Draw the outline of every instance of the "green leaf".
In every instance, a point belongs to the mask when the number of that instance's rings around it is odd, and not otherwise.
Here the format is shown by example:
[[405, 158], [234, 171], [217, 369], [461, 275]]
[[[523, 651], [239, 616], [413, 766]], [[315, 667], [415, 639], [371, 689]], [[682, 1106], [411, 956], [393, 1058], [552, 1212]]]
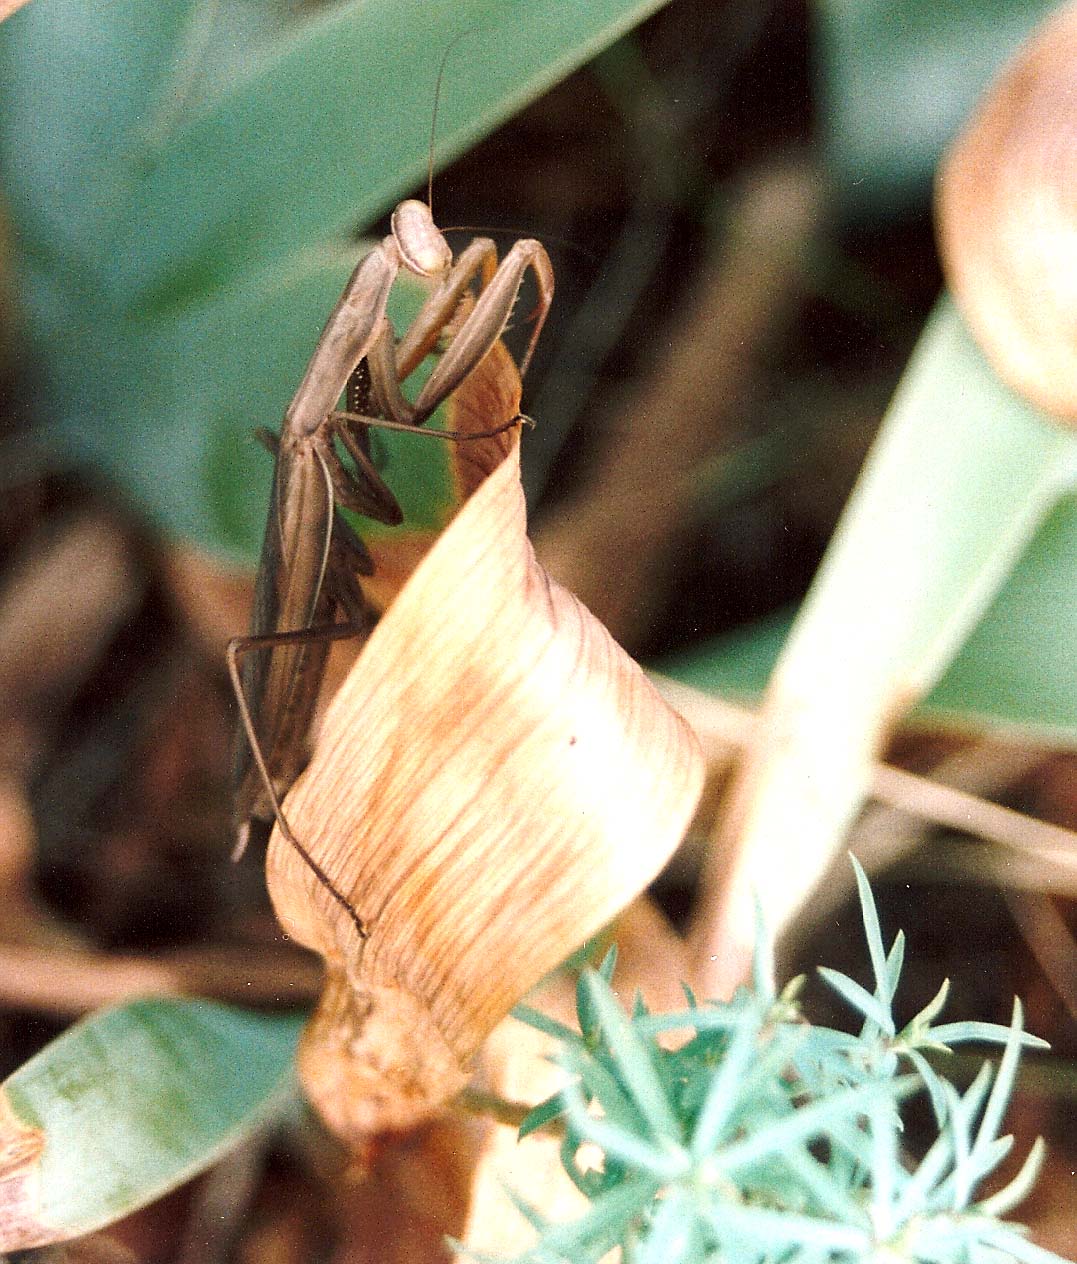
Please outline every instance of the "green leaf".
[[[736, 1141], [718, 1154], [722, 1169], [731, 1175], [799, 1143], [827, 1133], [839, 1134], [843, 1125], [858, 1118], [872, 1101], [901, 1100], [919, 1089], [918, 1077], [905, 1076], [883, 1082], [871, 1082], [854, 1088], [844, 1089], [796, 1110], [790, 1115], [775, 1122], [768, 1122], [740, 1141]], [[853, 1131], [861, 1133], [858, 1125]]]
[[976, 1235], [987, 1247], [980, 1258], [993, 1264], [999, 1260], [1001, 1251], [1003, 1260], [1007, 1255], [1020, 1264], [1068, 1264], [1064, 1258], [1027, 1240], [1021, 1227], [984, 1219], [975, 1225]]
[[[271, 29], [273, 7], [177, 0], [150, 7], [120, 0], [104, 14], [89, 0], [36, 0], [0, 27], [0, 175], [13, 219], [12, 255], [25, 331], [41, 383], [34, 396], [41, 420], [58, 431], [66, 458], [98, 463], [157, 525], [238, 561], [257, 557], [270, 463], [250, 460], [249, 431], [280, 418], [358, 251], [347, 239], [419, 182], [425, 168], [435, 77], [443, 53], [451, 47], [439, 117], [440, 161], [459, 152], [661, 5], [661, 0], [376, 0], [328, 5]], [[410, 453], [395, 439], [384, 444], [394, 466], [394, 491], [415, 490], [420, 521], [436, 521], [446, 456], [432, 443]]]
[[[1077, 659], [1077, 497], [1062, 499], [1044, 523], [981, 621], [934, 689], [913, 712], [924, 721], [964, 727], [1022, 729], [1039, 741], [1077, 747], [1077, 692], [1071, 686], [1070, 668]], [[660, 672], [713, 693], [755, 702], [764, 689], [793, 621], [793, 614], [787, 610], [659, 664]]]
[[[993, 374], [951, 306], [943, 302], [923, 337], [813, 590], [811, 647], [820, 657], [803, 669], [841, 682], [847, 695], [852, 674], [888, 673], [910, 689], [942, 677], [917, 709], [923, 719], [959, 725], [1021, 727], [1049, 742], [1077, 745], [1077, 691], [1072, 688], [1072, 663], [1077, 660], [1077, 497], [1067, 493], [1077, 470], [1077, 438], [1017, 399]], [[735, 697], [759, 697], [787, 639], [793, 616], [785, 612], [660, 664], [661, 671], [690, 685]], [[798, 616], [798, 636], [803, 643], [809, 607]]]
[[700, 1031], [732, 1031], [740, 1027], [743, 1020], [742, 1013], [730, 1005], [715, 1006], [708, 1005], [683, 1011], [649, 1015], [635, 1025], [639, 1033], [653, 1036], [663, 1032], [692, 1029]]
[[[940, 1025], [933, 1028], [930, 1033], [931, 1039], [947, 1046], [971, 1041], [1007, 1044], [1011, 1037], [1011, 1029], [999, 1024], [972, 1020]], [[1028, 1032], [1020, 1032], [1017, 1042], [1023, 1047], [1045, 1050], [1050, 1048], [1050, 1043]]]
[[773, 1002], [777, 995], [773, 940], [767, 929], [761, 902], [757, 893], [754, 900], [755, 922], [755, 930], [751, 969], [752, 989], [757, 997], [769, 1003]]
[[789, 1167], [803, 1188], [812, 1195], [822, 1212], [844, 1223], [867, 1227], [868, 1222], [864, 1207], [859, 1200], [851, 1196], [847, 1188], [834, 1171], [814, 1157], [806, 1147], [792, 1146], [781, 1155], [781, 1162]]
[[[926, 1211], [935, 1209], [934, 1195], [937, 1184], [947, 1171], [954, 1157], [955, 1147], [953, 1133], [941, 1127], [924, 1157], [909, 1177], [898, 1196], [894, 1210], [895, 1217], [900, 1221], [906, 1221]], [[959, 1100], [953, 1086], [946, 1081], [939, 1081], [939, 1088], [946, 1101], [941, 1108], [941, 1117], [948, 1119], [951, 1114], [951, 1103]], [[940, 1113], [936, 1111], [936, 1119], [940, 1119]]]
[[871, 1235], [864, 1229], [816, 1218], [775, 1211], [760, 1207], [741, 1206], [723, 1201], [717, 1202], [709, 1212], [714, 1230], [720, 1240], [732, 1235], [755, 1244], [766, 1259], [786, 1258], [791, 1247], [819, 1246], [839, 1258], [843, 1255], [864, 1259], [869, 1259], [872, 1244]]
[[149, 7], [138, 0], [113, 0], [106, 6], [91, 5], [84, 0], [47, 0], [24, 7], [0, 28], [0, 152], [4, 152], [4, 195], [23, 230], [32, 222], [37, 240], [72, 263], [101, 260], [129, 211], [126, 200], [131, 184], [131, 157], [140, 147], [139, 134], [156, 108], [198, 6], [190, 0], [161, 0]]
[[540, 1103], [531, 1110], [520, 1125], [518, 1131], [518, 1139], [522, 1140], [559, 1118], [565, 1113], [565, 1105], [560, 1091]]
[[[743, 803], [729, 898], [746, 905], [751, 889], [760, 889], [776, 924], [791, 916], [824, 870], [867, 793], [875, 755], [890, 726], [934, 684], [990, 604], [1032, 537], [1077, 477], [1077, 436], [1018, 398], [994, 374], [948, 298], [942, 300], [927, 325], [772, 676], [748, 775], [756, 793]], [[776, 840], [796, 838], [775, 865]], [[1038, 616], [1058, 622], [1058, 605]], [[1070, 602], [1077, 601], [1077, 585], [1071, 582]]]
[[983, 618], [922, 708], [925, 716], [976, 726], [996, 724], [1026, 730], [1047, 740], [1077, 746], [1077, 691], [1072, 686], [1072, 665], [1077, 659], [1077, 497], [1067, 496], [1056, 505], [1031, 542]]
[[907, 1026], [906, 1031], [921, 1036], [928, 1034], [934, 1039], [934, 1031], [927, 1032], [934, 1020], [942, 1011], [948, 998], [950, 989], [950, 982], [948, 978], [943, 981], [934, 997], [919, 1011]]
[[546, 0], [368, 0], [324, 9], [286, 31], [275, 45], [255, 51], [244, 70], [170, 135], [140, 193], [145, 211], [172, 203], [196, 185], [206, 193], [152, 250], [158, 264], [155, 288], [165, 288], [188, 259], [208, 254], [241, 267], [251, 242], [270, 256], [285, 255], [357, 223], [364, 225], [420, 182], [426, 169], [435, 77], [443, 55], [450, 50], [439, 109], [438, 157], [441, 164], [460, 153], [656, 9], [664, 0], [592, 0], [586, 6]]
[[789, 657], [823, 672], [828, 706], [833, 706], [832, 682], [842, 679], [860, 707], [859, 689], [892, 691], [899, 687], [916, 695], [932, 685], [984, 611], [1021, 553], [1077, 473], [1077, 437], [1017, 398], [995, 376], [949, 301], [943, 299], [925, 331], [836, 532], [785, 657], [785, 671], [791, 671]]
[[866, 939], [876, 984], [876, 996], [884, 1007], [889, 1005], [893, 998], [894, 989], [890, 985], [890, 978], [886, 950], [884, 945], [874, 897], [865, 871], [855, 856], [850, 855], [858, 890]]
[[703, 641], [685, 651], [665, 657], [653, 665], [657, 672], [700, 690], [754, 705], [762, 694], [788, 636], [796, 614], [795, 608], [788, 607], [716, 638]]
[[633, 1264], [680, 1264], [684, 1261], [704, 1258], [697, 1240], [694, 1208], [689, 1197], [678, 1190], [672, 1190], [662, 1199], [633, 1260]]
[[887, 993], [888, 1001], [892, 999], [897, 990], [904, 965], [906, 944], [904, 932], [899, 930], [886, 959], [886, 969]]
[[568, 1119], [575, 1133], [601, 1147], [608, 1159], [613, 1159], [660, 1182], [674, 1180], [682, 1176], [689, 1170], [691, 1163], [686, 1153], [678, 1148], [653, 1142], [645, 1136], [590, 1113], [577, 1082], [571, 1079], [563, 1088], [562, 1093]]
[[597, 970], [598, 974], [607, 985], [611, 987], [618, 956], [618, 949], [616, 944], [612, 944], [607, 950]]
[[559, 1040], [578, 1045], [582, 1043], [580, 1035], [565, 1024], [526, 1004], [520, 1003], [512, 1009], [513, 1017]]
[[584, 1215], [571, 1223], [547, 1227], [543, 1235], [540, 1258], [559, 1257], [575, 1261], [580, 1258], [579, 1251], [594, 1252], [587, 1257], [597, 1259], [620, 1241], [628, 1226], [650, 1203], [659, 1187], [658, 1183], [646, 1177], [634, 1175], [598, 1196]]
[[[91, 389], [74, 396], [64, 390], [63, 359], [48, 369], [56, 406], [52, 415], [64, 438], [126, 491], [160, 529], [191, 540], [236, 563], [257, 555], [264, 526], [273, 461], [252, 435], [259, 425], [275, 429], [308, 359], [321, 326], [354, 262], [353, 252], [325, 250], [291, 261], [284, 270], [271, 269], [153, 322], [125, 322], [110, 360], [99, 360]], [[91, 340], [82, 335], [78, 349], [87, 356], [95, 354]]]
[[757, 1039], [766, 1014], [761, 1005], [744, 1012], [722, 1059], [712, 1077], [697, 1118], [690, 1144], [692, 1156], [698, 1160], [712, 1152], [720, 1143], [742, 1095], [752, 1061], [760, 1056], [757, 1047]]
[[1037, 1137], [1032, 1146], [1019, 1172], [1007, 1185], [976, 1205], [976, 1209], [980, 1214], [999, 1216], [1006, 1214], [1021, 1202], [1031, 1190], [1037, 1178], [1046, 1154], [1046, 1146], [1042, 1137]]
[[0, 1151], [23, 1130], [36, 1151], [29, 1171], [14, 1165], [1, 1172], [0, 1250], [63, 1240], [104, 1226], [154, 1199], [210, 1165], [253, 1130], [266, 1122], [293, 1093], [293, 1056], [302, 1020], [291, 1017], [267, 1017], [200, 1001], [150, 1000], [99, 1013], [74, 1026], [15, 1072], [3, 1084], [5, 1137]]
[[854, 980], [842, 973], [827, 967], [818, 967], [818, 973], [837, 993], [868, 1020], [890, 1036], [895, 1035], [895, 1025], [888, 1008], [879, 1000]]
[[628, 1133], [641, 1135], [646, 1129], [646, 1123], [630, 1096], [625, 1092], [617, 1078], [603, 1060], [581, 1051], [573, 1045], [561, 1051], [558, 1061], [569, 1077], [562, 1089], [562, 1097], [566, 1104], [574, 1088], [599, 1104], [604, 1118]]
[[936, 1074], [922, 1054], [914, 1048], [905, 1048], [902, 1053], [908, 1058], [919, 1075], [928, 1093], [937, 1127], [942, 1128], [945, 1122], [947, 1106], [947, 1101], [940, 1077]]
[[586, 971], [581, 978], [599, 1023], [605, 1041], [636, 1107], [647, 1121], [656, 1139], [678, 1143], [682, 1140], [680, 1125], [667, 1097], [666, 1089], [656, 1069], [648, 1043], [639, 1036], [618, 1004], [605, 979], [594, 971]]
[[1055, 7], [1055, 0], [818, 0], [815, 6], [818, 88], [821, 99], [825, 151], [835, 187], [848, 210], [898, 210], [915, 198], [926, 200], [938, 160], [999, 67], [1045, 14]]
[[1002, 1056], [973, 1145], [972, 1157], [974, 1158], [996, 1139], [1015, 1081], [1024, 1037], [1023, 1022], [1023, 1009], [1019, 999], [1014, 997], [1011, 1025]]

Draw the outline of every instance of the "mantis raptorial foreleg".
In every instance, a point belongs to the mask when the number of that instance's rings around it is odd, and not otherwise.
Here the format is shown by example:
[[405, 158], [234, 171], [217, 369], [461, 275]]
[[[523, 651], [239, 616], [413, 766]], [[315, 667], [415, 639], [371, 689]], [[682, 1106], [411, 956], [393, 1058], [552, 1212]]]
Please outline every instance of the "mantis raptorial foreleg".
[[[406, 201], [393, 212], [391, 232], [360, 261], [326, 325], [282, 424], [249, 638], [236, 639], [229, 648], [229, 666], [242, 714], [234, 765], [235, 793], [234, 819], [241, 851], [252, 820], [277, 820], [282, 832], [337, 902], [347, 908], [360, 934], [365, 933], [358, 914], [288, 827], [280, 802], [306, 762], [308, 735], [325, 666], [329, 641], [349, 634], [372, 617], [353, 574], [363, 570], [364, 549], [336, 513], [338, 504], [390, 526], [401, 522], [400, 506], [370, 461], [362, 439], [367, 424], [428, 434], [419, 428], [477, 366], [501, 336], [528, 270], [533, 271], [539, 292], [532, 331], [520, 368], [526, 370], [552, 299], [555, 278], [545, 249], [535, 240], [518, 241], [499, 265], [493, 242], [476, 238], [456, 261], [424, 202]], [[402, 269], [434, 283], [417, 317], [398, 343], [386, 312], [390, 288]], [[475, 280], [481, 291], [413, 403], [406, 398], [400, 384], [441, 339]], [[360, 365], [367, 388], [361, 411], [335, 412], [340, 396]], [[338, 439], [352, 460], [346, 465], [334, 445]], [[478, 438], [482, 435], [431, 432], [447, 437]], [[350, 622], [337, 624], [340, 611]]]

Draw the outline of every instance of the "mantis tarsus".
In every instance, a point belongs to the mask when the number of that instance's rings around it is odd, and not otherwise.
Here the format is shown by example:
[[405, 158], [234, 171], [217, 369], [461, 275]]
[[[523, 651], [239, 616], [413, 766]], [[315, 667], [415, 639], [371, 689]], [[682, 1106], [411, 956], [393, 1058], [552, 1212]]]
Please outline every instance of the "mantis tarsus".
[[[338, 505], [391, 526], [403, 519], [398, 503], [369, 460], [364, 435], [369, 424], [452, 438], [481, 437], [420, 429], [438, 407], [469, 376], [503, 332], [528, 268], [534, 272], [539, 292], [533, 327], [519, 370], [525, 372], [550, 305], [554, 286], [553, 268], [542, 244], [530, 239], [517, 241], [499, 265], [494, 242], [478, 237], [455, 260], [426, 203], [409, 199], [395, 208], [390, 233], [360, 261], [324, 329], [274, 442], [276, 465], [256, 589], [250, 634], [229, 643], [228, 664], [242, 722], [234, 763], [236, 854], [243, 852], [253, 820], [273, 821], [337, 902], [349, 913], [361, 937], [367, 933], [358, 914], [287, 824], [280, 802], [308, 760], [308, 735], [331, 641], [358, 634], [374, 621], [355, 575], [371, 572], [370, 555], [337, 510]], [[390, 290], [401, 269], [428, 280], [433, 289], [399, 342], [385, 312]], [[481, 284], [478, 296], [413, 403], [404, 396], [401, 384], [436, 345], [476, 277]], [[347, 386], [349, 411], [335, 411]], [[344, 463], [335, 442], [351, 456], [351, 466]]]

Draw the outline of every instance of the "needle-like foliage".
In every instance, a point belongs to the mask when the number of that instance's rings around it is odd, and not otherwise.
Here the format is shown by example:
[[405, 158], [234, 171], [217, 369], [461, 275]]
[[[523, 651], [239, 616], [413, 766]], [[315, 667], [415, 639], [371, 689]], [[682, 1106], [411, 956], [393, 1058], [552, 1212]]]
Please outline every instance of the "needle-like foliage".
[[[1020, 1227], [998, 1220], [1029, 1191], [1043, 1152], [1039, 1141], [1008, 1186], [977, 1203], [974, 1191], [1011, 1150], [1012, 1138], [997, 1135], [1023, 1047], [1045, 1047], [1023, 1031], [1019, 1001], [1009, 1028], [987, 1022], [934, 1025], [946, 999], [947, 986], [901, 1030], [892, 1014], [905, 952], [901, 933], [887, 950], [867, 878], [854, 860], [873, 975], [871, 990], [832, 969], [819, 974], [863, 1020], [856, 1036], [808, 1023], [798, 1003], [803, 977], [776, 991], [768, 943], [761, 930], [753, 983], [724, 1004], [690, 1002], [680, 1014], [650, 1014], [638, 998], [627, 1015], [612, 990], [614, 956], [581, 977], [578, 990], [579, 1034], [522, 1007], [516, 1013], [558, 1038], [566, 1082], [555, 1096], [534, 1110], [520, 1131], [523, 1136], [555, 1124], [563, 1130], [562, 1159], [566, 1172], [592, 1204], [582, 1219], [552, 1225], [518, 1199], [539, 1239], [515, 1264], [600, 1261], [617, 1247], [625, 1264], [804, 1264], [917, 1261], [926, 1264], [1002, 1264], [1006, 1261], [1045, 1262], [1059, 1258], [1031, 1244]], [[986, 1063], [964, 1093], [947, 1082], [924, 1056], [931, 1052], [937, 1065], [956, 1043], [990, 1041], [1003, 1046], [999, 1064]], [[937, 1133], [920, 1158], [908, 1154], [903, 1143], [903, 1109], [920, 1092], [929, 1095]], [[683, 1032], [675, 1049], [657, 1038]]]

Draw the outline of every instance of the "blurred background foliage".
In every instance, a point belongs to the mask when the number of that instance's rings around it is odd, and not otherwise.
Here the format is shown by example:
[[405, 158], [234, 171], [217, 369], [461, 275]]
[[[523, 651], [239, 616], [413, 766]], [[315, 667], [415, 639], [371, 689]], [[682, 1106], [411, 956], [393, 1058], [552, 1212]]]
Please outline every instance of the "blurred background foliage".
[[[230, 948], [273, 943], [257, 861], [226, 867], [228, 701], [221, 665], [181, 616], [162, 541], [190, 544], [242, 574], [258, 554], [271, 467], [251, 431], [276, 424], [363, 241], [386, 230], [386, 211], [424, 181], [435, 77], [448, 50], [437, 126], [434, 207], [439, 224], [543, 238], [555, 261], [558, 295], [523, 397], [538, 427], [525, 437], [524, 472], [541, 554], [579, 557], [578, 588], [629, 648], [721, 693], [758, 695], [941, 286], [931, 224], [931, 178], [938, 158], [998, 65], [1052, 5], [1031, 0], [587, 0], [370, 0], [360, 3], [32, 0], [0, 27], [0, 199], [3, 235], [0, 559], [14, 578], [34, 568], [74, 513], [121, 517], [129, 573], [111, 616], [94, 622], [81, 607], [77, 567], [49, 631], [78, 662], [60, 681], [30, 679], [0, 624], [6, 774], [25, 781], [34, 811], [32, 868], [54, 917], [91, 944], [115, 952], [173, 951], [202, 937]], [[909, 756], [922, 768], [952, 753], [958, 721], [1073, 746], [1077, 704], [1071, 682], [1077, 624], [1077, 508], [1071, 495], [1056, 505], [923, 709], [930, 734]], [[959, 980], [957, 1003], [994, 1018], [1034, 975], [1036, 951], [1005, 953], [996, 935], [1002, 897], [986, 889], [953, 916], [947, 941], [926, 901], [917, 941]], [[1042, 747], [1007, 783], [1015, 803], [1062, 823], [1077, 824], [1073, 755]], [[15, 1068], [82, 999], [32, 1004], [11, 987], [0, 1029], [5, 1066]], [[395, 490], [436, 497], [434, 446], [378, 438], [375, 447]], [[1073, 1014], [1040, 982], [1042, 1009], [1029, 1028], [1054, 1037]], [[937, 882], [929, 850], [904, 878]], [[984, 878], [975, 861], [946, 870], [947, 881]]]

